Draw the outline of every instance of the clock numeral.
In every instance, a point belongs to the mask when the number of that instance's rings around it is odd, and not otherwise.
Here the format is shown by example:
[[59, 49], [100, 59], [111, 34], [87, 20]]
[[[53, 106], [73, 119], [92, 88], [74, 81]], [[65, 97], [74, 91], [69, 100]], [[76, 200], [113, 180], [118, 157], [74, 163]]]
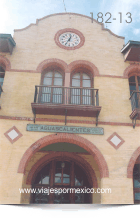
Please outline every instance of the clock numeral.
[[60, 43], [64, 46], [68, 47], [72, 47], [76, 46], [80, 43], [80, 39], [79, 36], [73, 33], [69, 32], [62, 34], [59, 38]]

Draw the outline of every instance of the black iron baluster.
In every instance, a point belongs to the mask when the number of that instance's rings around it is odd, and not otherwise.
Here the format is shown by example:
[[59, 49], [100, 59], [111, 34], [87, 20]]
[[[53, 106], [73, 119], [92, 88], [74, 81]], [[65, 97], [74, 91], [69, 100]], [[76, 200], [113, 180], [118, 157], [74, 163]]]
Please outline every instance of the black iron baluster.
[[35, 90], [34, 99], [34, 103], [38, 103], [36, 102], [37, 96], [37, 86], [35, 86]]

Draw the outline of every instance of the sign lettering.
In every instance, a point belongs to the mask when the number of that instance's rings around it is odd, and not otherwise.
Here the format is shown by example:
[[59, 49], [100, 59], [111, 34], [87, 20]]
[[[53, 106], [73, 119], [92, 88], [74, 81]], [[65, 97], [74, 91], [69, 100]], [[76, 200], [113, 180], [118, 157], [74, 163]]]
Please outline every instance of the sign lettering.
[[104, 133], [104, 129], [99, 127], [82, 127], [66, 126], [61, 126], [45, 125], [31, 124], [27, 124], [27, 128], [26, 129], [27, 131], [40, 132], [47, 132], [66, 133], [84, 134], [103, 135]]

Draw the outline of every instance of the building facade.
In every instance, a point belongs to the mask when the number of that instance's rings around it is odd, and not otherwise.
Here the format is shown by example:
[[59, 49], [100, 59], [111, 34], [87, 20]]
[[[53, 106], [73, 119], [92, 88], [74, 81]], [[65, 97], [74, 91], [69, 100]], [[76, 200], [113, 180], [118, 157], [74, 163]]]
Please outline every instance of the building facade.
[[[0, 34], [0, 80], [1, 84], [0, 113], [0, 202], [1, 204], [58, 203], [132, 204], [140, 202], [140, 95], [140, 64], [139, 56], [140, 42], [130, 41], [124, 46], [124, 38], [116, 35], [95, 20], [83, 15], [70, 13], [48, 15], [23, 29], [15, 30], [13, 38], [10, 34]], [[39, 189], [65, 189], [64, 193], [51, 192], [49, 195], [43, 192], [33, 193], [27, 193], [22, 190]], [[79, 191], [70, 193], [65, 190], [70, 188], [91, 190], [83, 193]]]

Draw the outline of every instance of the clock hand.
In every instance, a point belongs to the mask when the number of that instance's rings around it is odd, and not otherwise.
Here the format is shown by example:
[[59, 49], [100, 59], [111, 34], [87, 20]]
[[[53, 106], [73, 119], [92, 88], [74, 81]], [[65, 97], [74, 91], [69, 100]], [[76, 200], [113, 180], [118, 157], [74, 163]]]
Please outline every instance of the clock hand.
[[71, 40], [71, 35], [70, 33], [70, 38], [68, 40], [65, 45]]

